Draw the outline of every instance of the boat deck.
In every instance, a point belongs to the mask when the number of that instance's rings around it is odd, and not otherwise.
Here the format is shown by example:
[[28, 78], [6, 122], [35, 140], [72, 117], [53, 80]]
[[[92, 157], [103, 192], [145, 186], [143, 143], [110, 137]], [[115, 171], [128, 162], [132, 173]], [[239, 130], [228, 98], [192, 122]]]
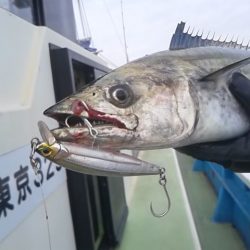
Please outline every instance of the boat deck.
[[158, 185], [158, 176], [138, 177], [134, 191], [129, 203], [129, 215], [122, 242], [116, 250], [148, 250], [154, 249], [159, 250], [171, 249], [176, 250], [192, 250], [197, 249], [210, 250], [214, 249], [241, 250], [246, 249], [237, 231], [229, 224], [222, 224], [214, 223], [211, 219], [216, 202], [216, 195], [211, 185], [203, 173], [192, 172], [193, 159], [189, 157], [179, 154], [175, 154], [173, 150], [165, 150], [149, 151], [143, 152], [142, 158], [160, 165], [167, 168], [168, 188], [172, 204], [170, 212], [164, 217], [160, 219], [152, 216], [149, 207], [150, 200], [152, 201], [156, 210], [160, 212], [166, 207], [166, 198], [160, 185]]

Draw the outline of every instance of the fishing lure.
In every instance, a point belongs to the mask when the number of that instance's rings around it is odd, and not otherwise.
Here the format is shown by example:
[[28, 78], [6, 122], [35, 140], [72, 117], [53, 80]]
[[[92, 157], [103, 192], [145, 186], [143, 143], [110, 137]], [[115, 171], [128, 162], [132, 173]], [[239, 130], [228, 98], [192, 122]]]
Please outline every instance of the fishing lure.
[[30, 162], [36, 173], [39, 172], [38, 165], [34, 157], [36, 152], [42, 156], [70, 170], [85, 174], [104, 176], [124, 176], [157, 175], [161, 176], [159, 182], [163, 188], [167, 198], [168, 205], [166, 211], [160, 214], [154, 212], [152, 202], [150, 206], [152, 214], [157, 217], [162, 217], [170, 210], [170, 200], [166, 186], [166, 176], [165, 169], [154, 164], [140, 160], [131, 156], [118, 152], [105, 151], [97, 148], [91, 148], [75, 143], [57, 141], [44, 122], [40, 121], [38, 124], [43, 141], [41, 141], [37, 138], [33, 138], [31, 142], [31, 147]]

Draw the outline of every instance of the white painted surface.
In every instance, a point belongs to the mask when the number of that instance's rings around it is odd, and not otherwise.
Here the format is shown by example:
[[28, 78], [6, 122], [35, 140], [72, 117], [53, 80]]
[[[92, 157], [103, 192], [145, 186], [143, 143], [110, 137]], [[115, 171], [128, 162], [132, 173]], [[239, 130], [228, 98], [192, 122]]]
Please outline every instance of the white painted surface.
[[47, 224], [45, 211], [43, 203], [30, 213], [28, 217], [6, 238], [0, 243], [0, 250], [14, 250], [18, 249], [23, 250], [50, 250], [50, 246], [48, 234], [50, 234], [51, 244], [51, 250], [72, 250], [76, 249], [75, 245], [72, 225], [68, 200], [67, 190], [67, 186], [65, 181], [56, 191], [48, 197], [45, 204], [47, 208], [48, 214], [48, 226]]
[[0, 23], [5, 25], [0, 25], [0, 32], [1, 36], [0, 43], [0, 51], [1, 55], [0, 60], [0, 122], [1, 126], [0, 135], [1, 140], [0, 147], [0, 154], [2, 154], [28, 144], [31, 138], [39, 135], [37, 124], [37, 120], [45, 120], [49, 127], [55, 127], [56, 123], [51, 120], [44, 117], [43, 112], [46, 108], [55, 103], [55, 102], [49, 52], [49, 42], [63, 48], [67, 47], [76, 52], [99, 63], [104, 64], [101, 59], [69, 40], [49, 29], [45, 27], [39, 27], [31, 24], [0, 8]]
[[3, 155], [0, 155], [0, 166], [3, 166], [0, 171], [0, 242], [20, 224], [26, 217], [52, 193], [61, 185], [66, 182], [66, 175], [64, 169], [55, 165], [44, 158], [36, 156], [39, 160], [39, 167], [42, 169], [37, 177], [30, 165], [29, 156], [30, 144], [21, 148]]
[[[13, 176], [14, 172], [20, 167], [17, 162], [26, 166], [30, 150], [30, 142], [31, 138], [39, 136], [37, 124], [37, 120], [45, 120], [50, 128], [57, 126], [51, 119], [47, 119], [43, 116], [43, 112], [46, 108], [55, 103], [53, 84], [50, 61], [49, 50], [49, 42], [63, 48], [68, 48], [84, 56], [104, 65], [102, 60], [64, 37], [44, 27], [38, 27], [31, 24], [0, 8], [0, 33], [1, 35], [0, 44], [0, 122], [1, 126], [0, 135], [1, 140], [0, 145], [0, 158], [6, 157], [5, 162], [0, 160], [0, 178], [4, 178], [8, 175], [12, 181], [11, 187], [11, 191], [13, 195], [11, 202], [15, 204], [15, 211], [8, 211], [8, 215], [15, 213], [12, 221], [8, 221], [7, 225], [1, 222], [4, 217], [3, 214], [0, 218], [0, 224], [2, 236], [0, 242], [0, 250], [12, 250], [16, 249], [33, 250], [40, 250], [50, 249], [49, 238], [51, 242], [51, 249], [72, 250], [76, 249], [74, 238], [73, 230], [65, 173], [61, 170], [62, 178], [58, 181], [51, 179], [49, 184], [44, 185], [44, 196], [50, 195], [43, 201], [41, 201], [41, 190], [35, 189], [33, 176], [29, 175], [30, 187], [32, 194], [28, 193], [26, 203], [16, 205], [17, 194], [15, 191], [16, 180]], [[21, 149], [20, 155], [14, 154], [10, 155], [15, 151]], [[45, 207], [47, 207], [48, 221], [45, 216]], [[47, 185], [53, 186], [48, 193]], [[7, 157], [19, 158], [11, 160]]]

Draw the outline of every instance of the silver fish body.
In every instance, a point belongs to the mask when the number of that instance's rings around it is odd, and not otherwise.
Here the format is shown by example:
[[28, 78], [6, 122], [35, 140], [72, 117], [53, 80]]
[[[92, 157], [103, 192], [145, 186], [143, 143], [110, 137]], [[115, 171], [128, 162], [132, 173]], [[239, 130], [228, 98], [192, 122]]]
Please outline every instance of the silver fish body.
[[[46, 110], [45, 114], [65, 125], [66, 118], [70, 117], [66, 126], [51, 131], [56, 139], [84, 145], [92, 145], [93, 141], [101, 148], [126, 149], [149, 149], [181, 146], [204, 142], [219, 141], [236, 137], [248, 131], [250, 127], [249, 121], [244, 111], [237, 102], [228, 89], [228, 84], [234, 71], [238, 71], [250, 78], [250, 53], [242, 50], [211, 47], [206, 48], [197, 48], [175, 51], [166, 51], [153, 54], [122, 66], [96, 81], [93, 85], [67, 98]], [[81, 120], [86, 117], [99, 134], [94, 140], [89, 131]]]

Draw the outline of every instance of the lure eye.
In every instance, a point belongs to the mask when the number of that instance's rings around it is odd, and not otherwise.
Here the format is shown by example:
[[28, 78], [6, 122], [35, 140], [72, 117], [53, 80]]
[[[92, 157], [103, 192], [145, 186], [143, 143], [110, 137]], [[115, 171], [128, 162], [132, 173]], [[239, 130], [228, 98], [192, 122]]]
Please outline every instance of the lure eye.
[[51, 155], [53, 151], [52, 149], [45, 145], [42, 145], [42, 147], [41, 145], [39, 149], [38, 147], [38, 151], [45, 157], [47, 157]]
[[49, 156], [52, 152], [52, 150], [48, 148], [44, 148], [42, 151], [43, 155], [45, 156]]
[[129, 86], [125, 84], [120, 84], [122, 85], [118, 85], [112, 86], [109, 90], [110, 100], [112, 104], [121, 108], [125, 108], [131, 105], [133, 101], [134, 96], [132, 91]]

